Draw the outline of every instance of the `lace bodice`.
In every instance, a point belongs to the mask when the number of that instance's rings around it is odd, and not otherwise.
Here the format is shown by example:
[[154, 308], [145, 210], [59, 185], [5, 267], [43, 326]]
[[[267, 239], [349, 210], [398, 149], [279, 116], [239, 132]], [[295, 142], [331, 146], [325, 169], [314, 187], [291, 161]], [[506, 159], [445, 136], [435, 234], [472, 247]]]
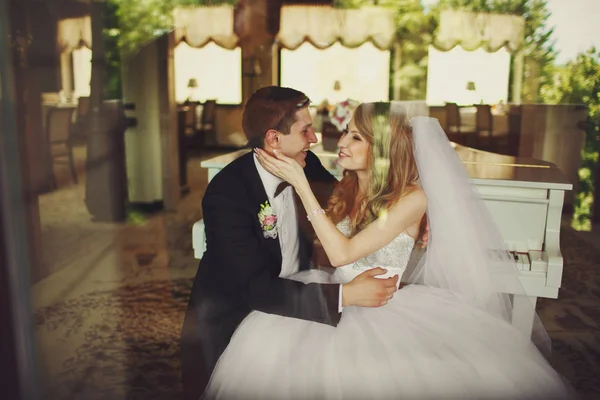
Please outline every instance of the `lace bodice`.
[[[396, 274], [401, 276], [406, 268], [412, 252], [415, 243], [413, 237], [404, 232], [395, 238], [388, 244], [375, 252], [352, 263], [341, 267], [336, 268], [335, 273], [339, 279], [346, 281], [350, 281], [356, 276], [368, 269], [378, 267], [382, 267], [388, 270], [387, 276], [392, 276]], [[351, 230], [350, 219], [347, 217], [337, 224], [337, 228], [346, 236], [350, 236]]]

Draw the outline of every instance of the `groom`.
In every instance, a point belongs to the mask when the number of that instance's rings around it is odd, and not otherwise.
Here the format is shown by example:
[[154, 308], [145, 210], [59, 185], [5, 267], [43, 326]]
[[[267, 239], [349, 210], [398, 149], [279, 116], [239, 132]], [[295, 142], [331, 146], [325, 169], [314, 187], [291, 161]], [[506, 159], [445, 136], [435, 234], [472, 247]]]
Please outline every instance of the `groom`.
[[[301, 202], [295, 201], [293, 188], [263, 169], [255, 158], [252, 151], [226, 166], [208, 185], [202, 204], [207, 246], [196, 275], [184, 322], [181, 341], [183, 382], [186, 398], [197, 400], [203, 392], [219, 358], [227, 346], [238, 325], [253, 310], [323, 323], [336, 327], [340, 320], [342, 307], [349, 306], [378, 307], [386, 303], [394, 293], [398, 277], [381, 279], [374, 276], [385, 272], [379, 268], [365, 272], [346, 284], [306, 284], [282, 278], [310, 266], [314, 236]], [[259, 147], [271, 152], [276, 149], [299, 162], [304, 168], [307, 177], [324, 206], [336, 182], [308, 147], [317, 141], [308, 108], [310, 101], [306, 95], [293, 89], [272, 86], [260, 89], [249, 98], [243, 113], [243, 129], [251, 147]]]

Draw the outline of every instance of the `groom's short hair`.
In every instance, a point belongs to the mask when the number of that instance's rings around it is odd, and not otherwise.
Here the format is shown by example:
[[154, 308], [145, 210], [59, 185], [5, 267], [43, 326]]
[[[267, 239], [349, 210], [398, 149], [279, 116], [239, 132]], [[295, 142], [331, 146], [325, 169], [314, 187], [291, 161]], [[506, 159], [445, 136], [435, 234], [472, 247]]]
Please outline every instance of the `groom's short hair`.
[[297, 90], [291, 88], [275, 86], [268, 86], [260, 89], [253, 93], [246, 103], [243, 113], [242, 122], [242, 127], [247, 139], [249, 147], [263, 147], [266, 132], [271, 129], [276, 130], [284, 134], [289, 134], [291, 126], [296, 122], [296, 112], [310, 104], [310, 99], [303, 93]]

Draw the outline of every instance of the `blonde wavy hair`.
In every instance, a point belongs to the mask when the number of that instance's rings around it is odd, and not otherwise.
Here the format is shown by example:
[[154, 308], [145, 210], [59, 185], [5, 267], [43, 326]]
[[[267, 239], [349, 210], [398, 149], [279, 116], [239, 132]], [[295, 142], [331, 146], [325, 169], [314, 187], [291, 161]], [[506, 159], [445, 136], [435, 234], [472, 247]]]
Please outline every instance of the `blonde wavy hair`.
[[333, 222], [337, 224], [348, 215], [351, 220], [353, 234], [363, 229], [370, 223], [380, 217], [385, 216], [386, 211], [402, 197], [417, 187], [418, 173], [414, 154], [412, 129], [405, 111], [398, 109], [391, 110], [390, 103], [379, 102], [377, 103], [364, 103], [358, 106], [353, 115], [353, 120], [357, 129], [369, 144], [370, 153], [368, 159], [370, 174], [370, 181], [366, 193], [361, 193], [359, 189], [358, 178], [355, 171], [345, 170], [342, 179], [336, 187], [329, 201], [328, 208], [328, 213]]

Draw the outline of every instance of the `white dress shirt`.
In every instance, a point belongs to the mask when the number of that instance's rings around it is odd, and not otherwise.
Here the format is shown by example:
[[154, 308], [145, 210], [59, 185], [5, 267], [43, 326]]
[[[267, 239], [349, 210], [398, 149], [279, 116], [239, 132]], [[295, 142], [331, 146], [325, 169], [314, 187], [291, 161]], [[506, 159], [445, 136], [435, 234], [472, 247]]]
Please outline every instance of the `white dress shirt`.
[[254, 161], [261, 180], [267, 194], [269, 203], [273, 209], [277, 217], [276, 230], [282, 254], [282, 263], [281, 272], [279, 276], [285, 278], [299, 271], [299, 250], [298, 223], [292, 185], [287, 187], [276, 197], [274, 195], [278, 186], [283, 180], [266, 171], [260, 164], [254, 154]]
[[[276, 227], [282, 255], [282, 265], [279, 277], [286, 278], [299, 271], [299, 249], [298, 226], [296, 210], [296, 206], [293, 193], [294, 188], [291, 185], [287, 187], [276, 197], [274, 195], [277, 188], [283, 180], [265, 170], [258, 161], [256, 155], [254, 155], [254, 162], [268, 197], [269, 203], [273, 209], [277, 217], [277, 223]], [[340, 285], [338, 300], [339, 298], [338, 311], [342, 313], [342, 285]]]

